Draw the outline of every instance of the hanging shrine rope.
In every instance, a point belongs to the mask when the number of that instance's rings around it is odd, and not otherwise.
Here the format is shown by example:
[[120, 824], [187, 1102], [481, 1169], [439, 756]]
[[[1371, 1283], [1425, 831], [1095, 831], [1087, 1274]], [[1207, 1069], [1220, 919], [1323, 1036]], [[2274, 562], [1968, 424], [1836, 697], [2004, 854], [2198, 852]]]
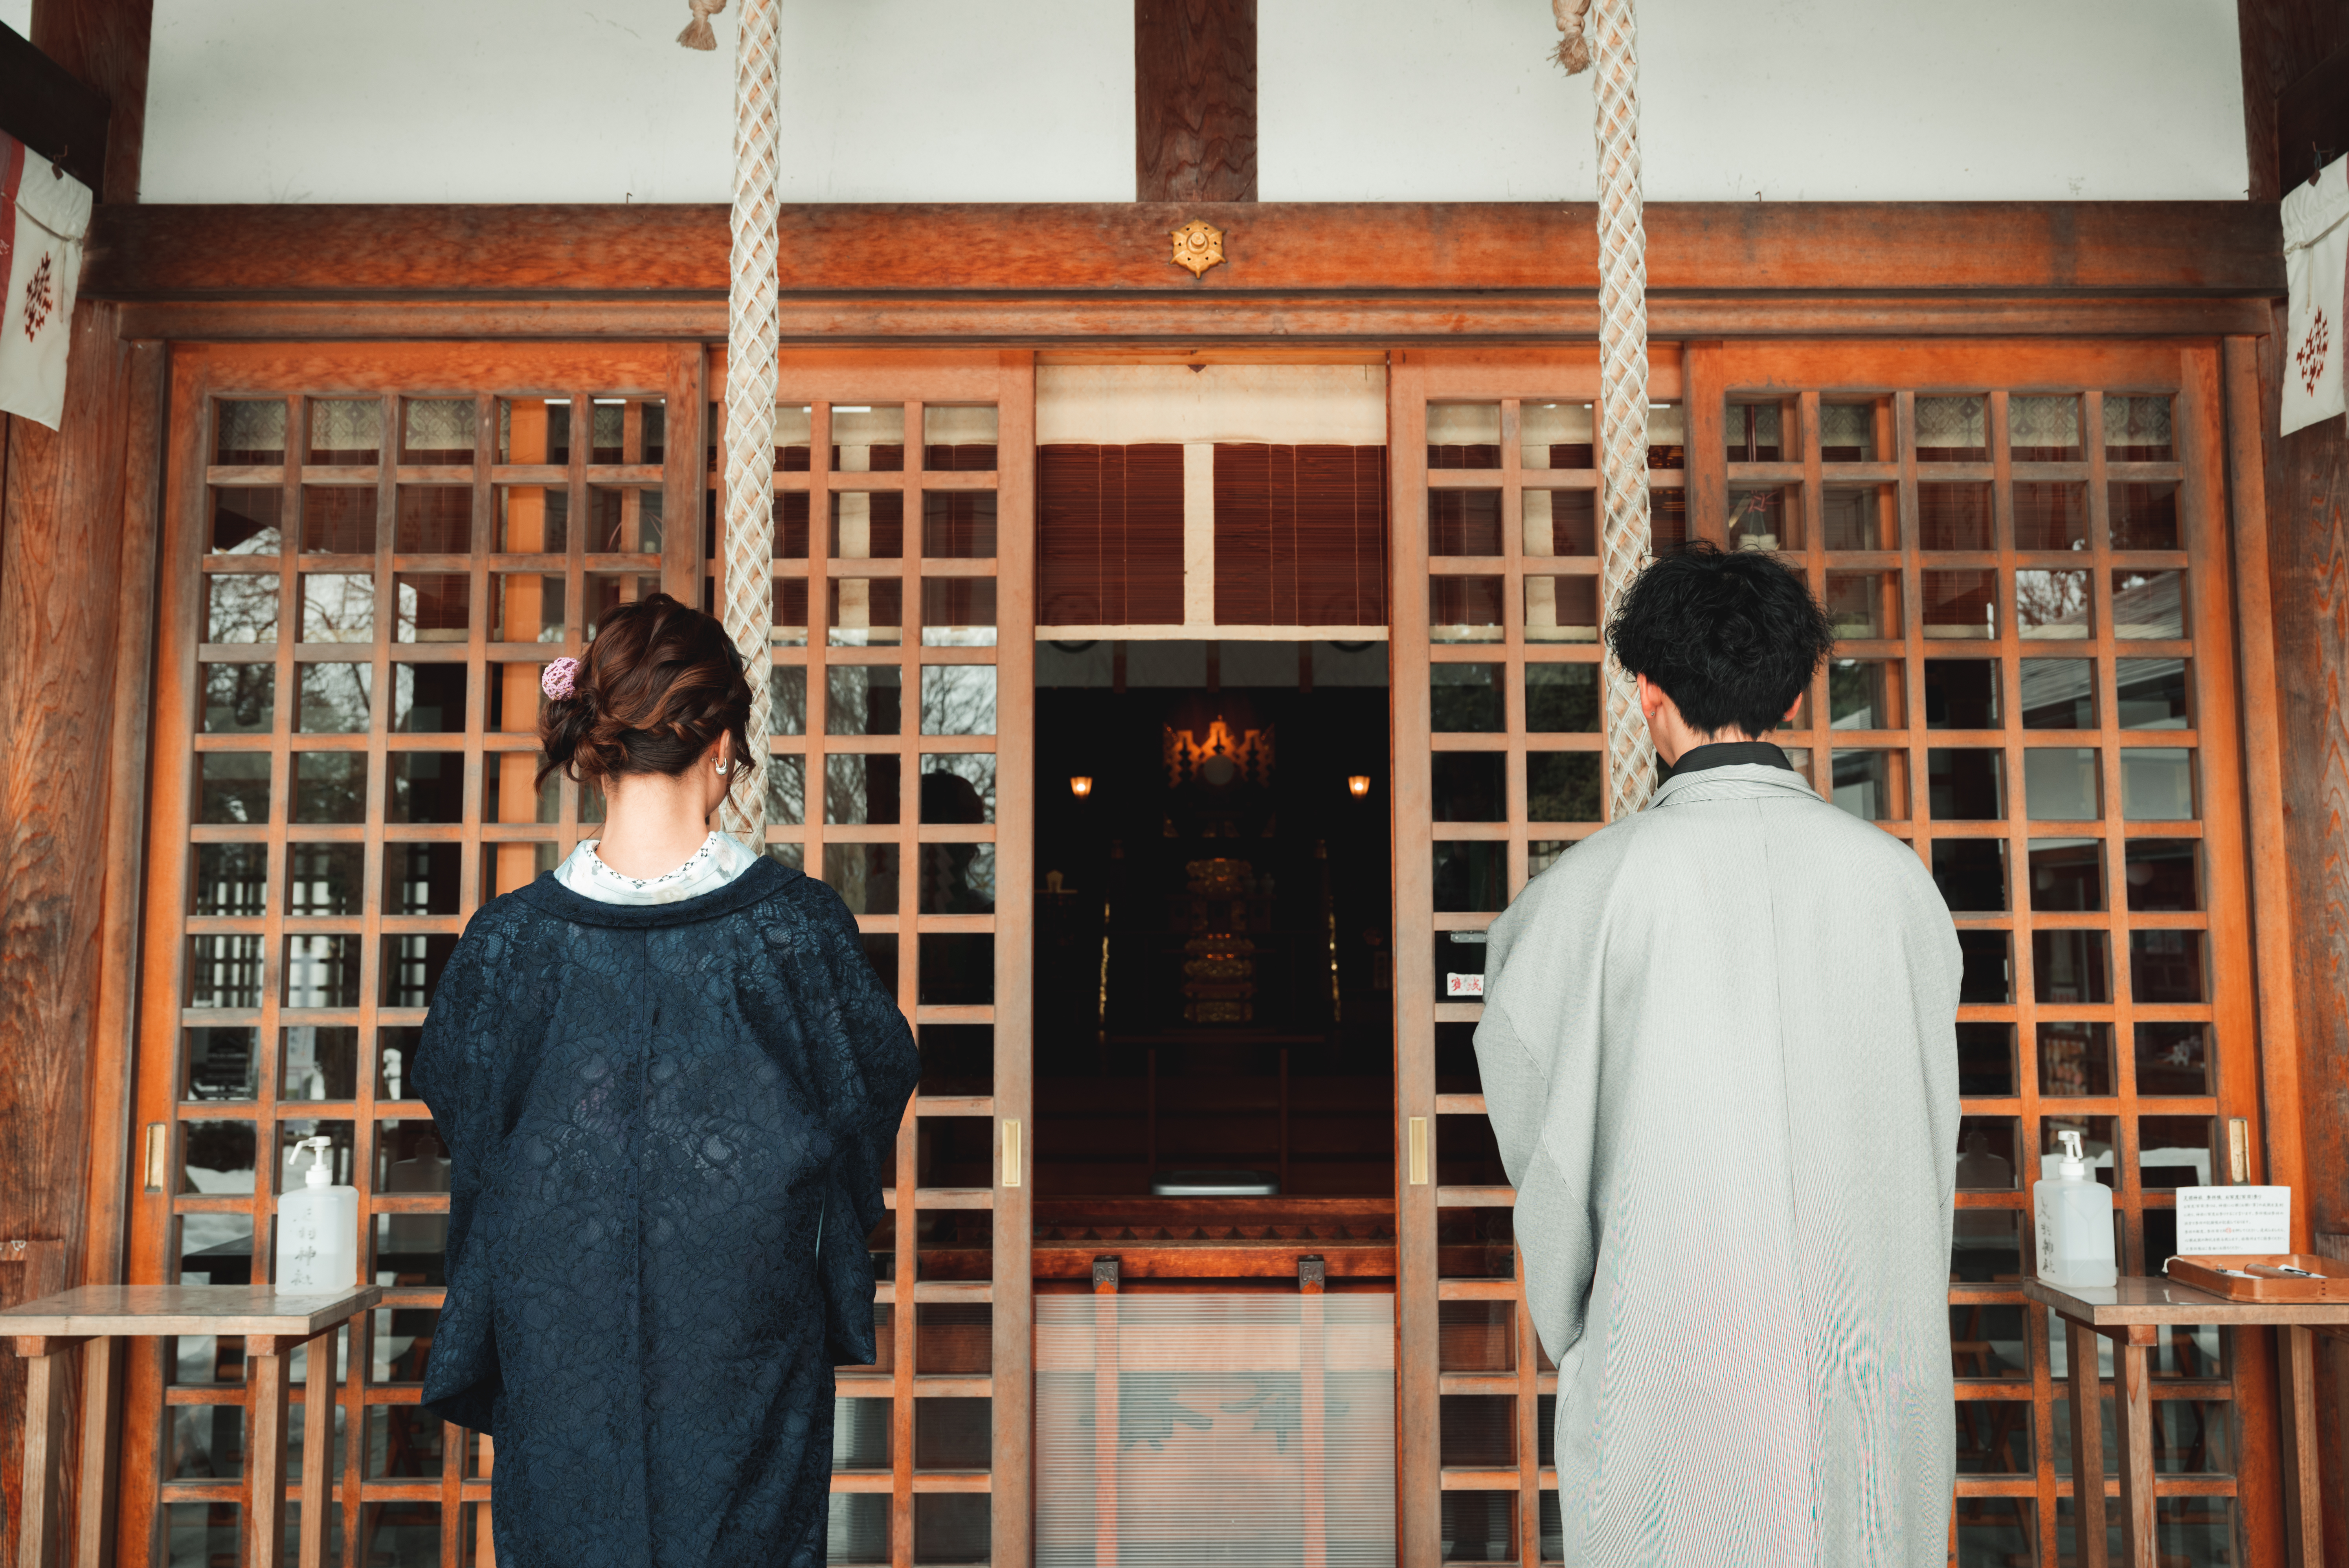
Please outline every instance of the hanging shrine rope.
[[[1608, 616], [1651, 554], [1646, 280], [1638, 119], [1636, 33], [1631, 0], [1552, 0], [1555, 18], [1563, 35], [1557, 57], [1569, 76], [1595, 67], [1596, 136], [1598, 152], [1601, 388], [1599, 423], [1603, 512], [1600, 534], [1601, 616]], [[1644, 806], [1653, 783], [1656, 758], [1631, 676], [1610, 658], [1604, 661], [1609, 820], [1619, 820]]]
[[[722, 624], [743, 656], [752, 700], [747, 730], [761, 771], [726, 798], [723, 824], [755, 850], [764, 849], [764, 780], [771, 661], [773, 435], [780, 309], [778, 184], [780, 145], [778, 84], [780, 51], [779, 0], [743, 0], [738, 40], [729, 330], [724, 419], [726, 498], [720, 609]], [[693, 47], [711, 47], [706, 16], [724, 4], [691, 0], [695, 21], [678, 41]]]

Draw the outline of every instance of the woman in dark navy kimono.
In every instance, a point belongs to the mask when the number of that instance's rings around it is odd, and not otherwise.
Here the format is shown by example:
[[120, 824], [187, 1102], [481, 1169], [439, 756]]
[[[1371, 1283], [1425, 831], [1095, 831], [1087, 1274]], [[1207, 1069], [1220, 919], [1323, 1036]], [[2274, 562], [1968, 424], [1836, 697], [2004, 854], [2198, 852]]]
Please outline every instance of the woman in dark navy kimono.
[[452, 1160], [447, 1295], [424, 1387], [425, 1404], [447, 1419], [495, 1436], [494, 1536], [502, 1568], [777, 1568], [823, 1563], [835, 1363], [874, 1359], [874, 1281], [864, 1239], [882, 1216], [881, 1163], [917, 1075], [916, 1051], [904, 1018], [866, 963], [854, 920], [833, 890], [709, 830], [709, 814], [751, 769], [742, 665], [716, 621], [661, 593], [608, 615], [585, 659], [549, 665], [541, 729], [546, 765], [602, 787], [609, 804], [603, 835], [534, 882], [487, 903], [469, 923], [435, 994], [414, 1074]]

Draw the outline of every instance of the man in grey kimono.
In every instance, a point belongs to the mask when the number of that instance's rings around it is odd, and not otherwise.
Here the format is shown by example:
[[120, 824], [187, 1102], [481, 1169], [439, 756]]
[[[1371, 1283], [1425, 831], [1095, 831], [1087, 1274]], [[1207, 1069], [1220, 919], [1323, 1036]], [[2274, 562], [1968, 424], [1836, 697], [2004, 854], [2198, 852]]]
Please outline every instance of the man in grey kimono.
[[1765, 555], [1698, 550], [1656, 561], [1626, 594], [1608, 630], [1613, 655], [1638, 677], [1643, 714], [1671, 775], [1647, 810], [1584, 841], [1533, 882], [1492, 928], [1477, 1054], [1492, 1123], [1513, 1185], [1529, 1310], [1559, 1373], [1555, 1439], [1566, 1562], [1593, 1564], [1919, 1565], [1944, 1562], [1955, 1464], [1952, 1371], [1946, 1307], [1959, 1112], [1954, 1032], [1961, 960], [1950, 917], [1912, 847], [1822, 800], [1766, 736], [1799, 700], [1833, 641], [1828, 623], [1799, 579]]

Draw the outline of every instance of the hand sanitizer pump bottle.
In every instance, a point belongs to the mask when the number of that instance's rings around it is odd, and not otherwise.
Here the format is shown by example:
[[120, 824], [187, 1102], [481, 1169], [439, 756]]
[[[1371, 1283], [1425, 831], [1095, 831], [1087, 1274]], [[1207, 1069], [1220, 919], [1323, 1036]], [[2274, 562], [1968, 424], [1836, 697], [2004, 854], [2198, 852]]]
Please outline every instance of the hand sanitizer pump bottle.
[[327, 1291], [347, 1289], [357, 1284], [357, 1196], [354, 1187], [330, 1185], [331, 1139], [320, 1136], [300, 1140], [295, 1147], [312, 1151], [305, 1186], [283, 1195], [278, 1207], [274, 1286], [281, 1291]]
[[2116, 1283], [2117, 1271], [2114, 1250], [2113, 1194], [2094, 1178], [2078, 1130], [2064, 1130], [2058, 1134], [2064, 1150], [2054, 1177], [2040, 1181], [2033, 1186], [2038, 1275], [2044, 1282], [2057, 1285], [2107, 1287]]

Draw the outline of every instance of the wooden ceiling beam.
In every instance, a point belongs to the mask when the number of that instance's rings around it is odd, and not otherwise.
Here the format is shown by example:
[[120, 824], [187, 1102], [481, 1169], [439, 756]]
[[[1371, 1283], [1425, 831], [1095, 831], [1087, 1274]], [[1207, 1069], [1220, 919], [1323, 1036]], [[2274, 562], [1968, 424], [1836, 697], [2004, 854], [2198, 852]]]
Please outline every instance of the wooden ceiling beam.
[[[1593, 211], [1587, 203], [802, 204], [782, 211], [785, 298], [991, 292], [1181, 299], [1216, 294], [1463, 293], [1486, 297], [1597, 288]], [[633, 300], [724, 297], [729, 237], [724, 206], [316, 205], [101, 207], [92, 230], [85, 296], [117, 300], [465, 298]], [[1684, 292], [1751, 297], [1809, 294], [2282, 296], [2283, 281], [2274, 204], [2229, 201], [1651, 203], [1646, 212], [1651, 298]], [[1166, 232], [1195, 215], [1224, 227], [1226, 263], [1196, 280], [1170, 262]]]
[[102, 185], [106, 162], [109, 108], [107, 99], [7, 26], [0, 25], [0, 129], [97, 191]]
[[103, 203], [131, 203], [139, 199], [154, 0], [33, 0], [30, 41], [35, 47], [103, 98], [107, 115], [103, 168], [95, 178], [80, 174]]

